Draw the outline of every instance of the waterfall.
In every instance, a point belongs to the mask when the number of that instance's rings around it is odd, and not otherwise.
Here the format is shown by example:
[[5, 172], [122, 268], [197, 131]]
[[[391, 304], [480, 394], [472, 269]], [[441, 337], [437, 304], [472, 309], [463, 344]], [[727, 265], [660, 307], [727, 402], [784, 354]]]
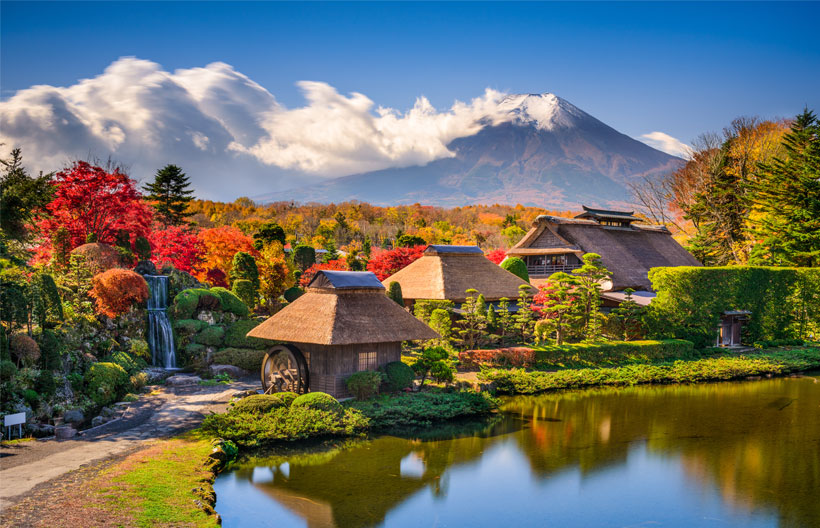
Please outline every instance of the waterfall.
[[149, 285], [148, 314], [148, 342], [152, 355], [152, 365], [168, 368], [177, 368], [176, 361], [173, 331], [167, 314], [168, 300], [168, 276], [150, 275], [143, 276]]

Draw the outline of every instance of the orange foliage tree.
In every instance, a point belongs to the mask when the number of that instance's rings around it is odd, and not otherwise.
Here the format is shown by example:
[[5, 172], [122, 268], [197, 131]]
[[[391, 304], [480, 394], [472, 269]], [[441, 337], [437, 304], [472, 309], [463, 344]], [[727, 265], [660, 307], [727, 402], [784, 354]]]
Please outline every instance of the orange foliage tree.
[[253, 246], [253, 239], [243, 233], [237, 228], [229, 226], [224, 226], [208, 229], [204, 229], [199, 232], [198, 237], [204, 248], [203, 260], [196, 277], [200, 280], [207, 280], [207, 273], [212, 270], [219, 270], [229, 277], [231, 269], [233, 256], [238, 252], [245, 252], [258, 257], [258, 253]]
[[289, 286], [292, 286], [292, 279], [289, 267], [282, 246], [279, 242], [273, 242], [264, 246], [260, 251], [259, 259], [257, 257], [257, 266], [259, 271], [260, 287], [259, 292], [270, 311], [274, 307], [277, 300]]
[[125, 313], [135, 304], [145, 302], [148, 297], [148, 289], [146, 281], [137, 273], [126, 269], [114, 268], [94, 276], [92, 280], [92, 288], [89, 293], [95, 300], [97, 311], [106, 316], [113, 318]]

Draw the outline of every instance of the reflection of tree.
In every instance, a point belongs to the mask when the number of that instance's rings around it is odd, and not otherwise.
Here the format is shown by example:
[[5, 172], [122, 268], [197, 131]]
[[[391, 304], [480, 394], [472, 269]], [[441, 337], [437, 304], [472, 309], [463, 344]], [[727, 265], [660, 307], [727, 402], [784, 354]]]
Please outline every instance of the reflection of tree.
[[820, 525], [820, 402], [820, 385], [809, 378], [800, 380], [777, 379], [748, 383], [726, 383], [702, 385], [646, 386], [623, 389], [603, 389], [512, 399], [504, 409], [530, 421], [531, 427], [517, 436], [522, 449], [528, 456], [534, 472], [546, 476], [562, 468], [577, 466], [585, 473], [625, 460], [630, 443], [646, 438], [649, 451], [681, 457], [685, 471], [705, 485], [716, 485], [727, 503], [740, 508], [776, 509], [780, 514], [782, 524], [792, 526]]

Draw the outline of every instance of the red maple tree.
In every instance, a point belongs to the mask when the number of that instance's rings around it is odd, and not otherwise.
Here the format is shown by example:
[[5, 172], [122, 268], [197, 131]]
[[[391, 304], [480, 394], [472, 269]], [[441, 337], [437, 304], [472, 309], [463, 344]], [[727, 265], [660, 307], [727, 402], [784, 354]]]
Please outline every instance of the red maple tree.
[[301, 287], [306, 287], [310, 282], [318, 271], [325, 270], [344, 271], [349, 269], [345, 260], [343, 259], [337, 259], [335, 260], [331, 260], [325, 263], [320, 263], [314, 264], [304, 271], [300, 277], [299, 282]]
[[41, 254], [49, 254], [53, 237], [59, 228], [65, 227], [68, 232], [70, 248], [74, 248], [85, 243], [89, 235], [94, 234], [98, 242], [114, 244], [118, 231], [123, 230], [129, 233], [132, 245], [137, 237], [147, 235], [150, 230], [152, 215], [150, 207], [142, 200], [142, 196], [136, 187], [136, 182], [116, 168], [112, 173], [83, 161], [79, 161], [69, 168], [57, 173], [52, 183], [55, 188], [54, 198], [46, 207], [51, 216], [39, 221], [39, 227], [45, 238]]
[[152, 260], [157, 267], [161, 267], [166, 264], [171, 264], [175, 268], [192, 274], [200, 271], [199, 267], [204, 257], [205, 247], [197, 234], [187, 227], [181, 226], [170, 226], [164, 229], [153, 231], [149, 234], [148, 238], [152, 251]]
[[379, 253], [370, 259], [367, 266], [367, 270], [372, 272], [382, 281], [410, 264], [422, 256], [426, 246], [424, 245], [419, 245], [412, 247], [401, 247]]
[[506, 251], [502, 249], [495, 249], [485, 254], [486, 258], [498, 265], [506, 258]]

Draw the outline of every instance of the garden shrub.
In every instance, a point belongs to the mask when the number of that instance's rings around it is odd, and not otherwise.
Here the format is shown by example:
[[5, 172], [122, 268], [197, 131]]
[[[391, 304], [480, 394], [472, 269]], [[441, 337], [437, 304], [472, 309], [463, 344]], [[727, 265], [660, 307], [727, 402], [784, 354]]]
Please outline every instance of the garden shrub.
[[249, 312], [248, 306], [238, 297], [228, 290], [222, 287], [214, 287], [209, 290], [210, 293], [218, 296], [221, 303], [221, 309], [224, 311], [229, 312], [241, 317], [247, 316]]
[[52, 371], [62, 369], [62, 362], [61, 358], [62, 344], [54, 331], [45, 328], [39, 336], [41, 355], [41, 363], [43, 368]]
[[389, 284], [387, 292], [387, 296], [392, 300], [404, 308], [404, 303], [403, 298], [402, 291], [400, 283], [392, 280]]
[[27, 335], [22, 333], [12, 334], [9, 340], [9, 347], [13, 356], [17, 359], [18, 363], [28, 367], [34, 366], [40, 358], [41, 352], [39, 346], [34, 339]]
[[117, 401], [125, 392], [129, 379], [128, 373], [119, 365], [107, 362], [93, 363], [86, 373], [84, 379], [87, 389], [86, 393], [97, 405], [104, 406]]
[[428, 324], [432, 330], [438, 333], [441, 337], [441, 341], [448, 343], [453, 334], [452, 323], [450, 312], [442, 309], [434, 309], [430, 316]]
[[224, 342], [228, 347], [249, 348], [262, 349], [267, 347], [268, 343], [264, 340], [257, 338], [252, 338], [245, 336], [248, 332], [260, 324], [257, 320], [242, 319], [235, 322], [226, 330]]
[[195, 358], [198, 358], [204, 355], [206, 348], [204, 345], [197, 343], [189, 343], [183, 347], [186, 362], [189, 362]]
[[141, 339], [132, 339], [130, 345], [130, 354], [136, 359], [148, 362], [152, 359], [148, 343]]
[[767, 340], [755, 342], [753, 346], [756, 348], [762, 349], [791, 346], [802, 346], [804, 343], [804, 341], [800, 339], [777, 339], [775, 340]]
[[129, 377], [129, 383], [131, 392], [138, 393], [142, 388], [146, 386], [149, 380], [148, 374], [144, 372], [138, 372]]
[[102, 272], [122, 265], [120, 254], [114, 246], [101, 243], [91, 242], [79, 246], [70, 251], [71, 255], [75, 255], [84, 259], [86, 265], [95, 272]]
[[25, 389], [22, 394], [24, 400], [32, 409], [36, 409], [39, 405], [41, 396], [35, 390], [31, 389]]
[[342, 406], [334, 397], [326, 393], [320, 392], [310, 392], [299, 396], [292, 402], [291, 407], [305, 407], [311, 409], [342, 413]]
[[92, 277], [92, 288], [89, 292], [90, 296], [95, 299], [98, 312], [106, 316], [114, 318], [128, 311], [133, 305], [146, 302], [148, 295], [148, 285], [142, 276], [132, 271], [123, 269], [112, 269]]
[[400, 391], [405, 389], [411, 387], [415, 378], [415, 374], [412, 368], [408, 365], [400, 361], [394, 361], [386, 364], [383, 368], [385, 375], [387, 389], [392, 392]]
[[[620, 363], [626, 361], [647, 361], [685, 359], [693, 357], [694, 351], [694, 344], [689, 341], [676, 339], [666, 340], [622, 341], [611, 341], [595, 343], [585, 343], [541, 346], [536, 349], [535, 353], [537, 362], [552, 366], [558, 364], [587, 363], [593, 364], [612, 363]], [[528, 366], [526, 365], [510, 365], [514, 366]]]
[[806, 338], [820, 329], [820, 311], [816, 308], [820, 302], [820, 269], [746, 266], [728, 266], [724, 267], [667, 267], [650, 269], [649, 276], [657, 296], [648, 307], [646, 319], [650, 334], [659, 337], [676, 337], [692, 341], [698, 349], [715, 343], [721, 314], [725, 311], [738, 310], [751, 310], [750, 321], [745, 327], [744, 341], [751, 343], [765, 340]]
[[454, 379], [454, 370], [449, 361], [449, 354], [447, 350], [441, 347], [429, 347], [422, 350], [420, 355], [411, 366], [415, 373], [421, 377], [421, 385], [422, 387], [428, 376], [437, 381], [448, 383]]
[[523, 260], [517, 257], [507, 257], [501, 262], [500, 267], [519, 277], [526, 282], [529, 282], [529, 277], [526, 265]]
[[44, 369], [42, 369], [35, 380], [34, 389], [40, 394], [48, 398], [54, 395], [56, 391], [56, 385], [52, 371]]
[[293, 258], [296, 265], [303, 271], [316, 263], [316, 253], [313, 247], [305, 245], [298, 245], [293, 250]]
[[187, 336], [195, 334], [207, 326], [208, 326], [208, 323], [197, 319], [182, 319], [174, 322], [174, 329], [181, 335]]
[[[239, 251], [233, 256], [230, 274], [230, 278], [233, 284], [239, 280], [246, 280], [250, 282], [253, 288], [254, 292], [259, 289], [259, 272], [256, 260], [253, 256], [246, 252]], [[247, 304], [252, 305], [252, 302]]]
[[498, 407], [499, 402], [487, 393], [465, 392], [441, 392], [405, 393], [394, 395], [384, 395], [366, 402], [353, 401], [345, 404], [360, 411], [369, 419], [373, 429], [382, 429], [400, 427], [424, 427], [436, 422], [449, 420], [460, 417], [476, 416], [490, 413]]
[[238, 279], [233, 282], [232, 289], [232, 293], [237, 296], [240, 300], [248, 306], [254, 306], [257, 295], [257, 289], [250, 280], [244, 279]]
[[272, 394], [260, 394], [248, 396], [237, 401], [228, 412], [236, 414], [241, 413], [260, 414], [269, 412], [273, 409], [285, 407], [289, 407], [298, 396], [295, 392], [281, 392]]
[[345, 380], [346, 387], [350, 393], [352, 393], [357, 400], [366, 400], [371, 398], [378, 394], [380, 385], [382, 384], [383, 376], [380, 372], [370, 371], [361, 371], [353, 374]]
[[17, 373], [17, 367], [12, 361], [4, 360], [0, 362], [0, 381], [6, 382], [13, 379]]
[[413, 310], [415, 317], [428, 324], [434, 310], [439, 309], [448, 311], [454, 307], [454, 302], [447, 300], [418, 300], [414, 303]]
[[194, 336], [194, 341], [199, 344], [211, 346], [219, 346], [223, 341], [225, 331], [223, 327], [218, 325], [212, 325], [204, 328]]
[[119, 350], [117, 350], [110, 355], [109, 362], [117, 364], [124, 369], [127, 373], [132, 374], [146, 367], [147, 365], [145, 361], [135, 358], [126, 352]]
[[62, 301], [56, 283], [51, 275], [44, 273], [37, 273], [32, 277], [30, 285], [30, 298], [32, 313], [43, 329], [55, 321], [62, 321], [64, 317], [62, 306]]
[[283, 294], [284, 299], [289, 302], [292, 302], [305, 293], [303, 289], [297, 286], [293, 286], [285, 290]]
[[205, 288], [190, 288], [179, 292], [174, 298], [172, 306], [172, 312], [175, 319], [180, 320], [193, 318], [197, 310], [217, 310], [221, 308], [222, 302], [220, 295], [216, 292]]
[[245, 370], [252, 372], [258, 372], [261, 368], [262, 361], [265, 355], [265, 350], [238, 348], [229, 347], [218, 350], [213, 356], [213, 363], [218, 364], [223, 364], [236, 366]]
[[490, 365], [504, 367], [531, 367], [536, 361], [536, 352], [534, 349], [522, 347], [511, 347], [513, 348], [467, 350], [459, 352], [459, 360], [463, 365], [468, 366]]

